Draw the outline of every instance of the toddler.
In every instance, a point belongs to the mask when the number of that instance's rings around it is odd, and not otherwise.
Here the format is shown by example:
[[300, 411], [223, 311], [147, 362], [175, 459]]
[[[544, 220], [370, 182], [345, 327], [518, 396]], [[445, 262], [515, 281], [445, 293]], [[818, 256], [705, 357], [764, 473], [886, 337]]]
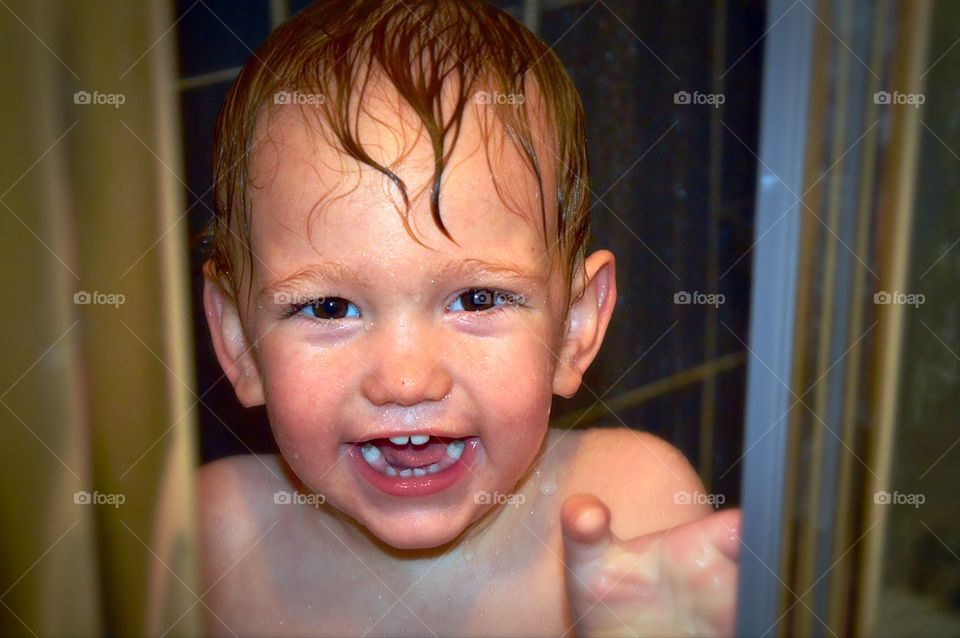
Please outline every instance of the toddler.
[[555, 54], [507, 14], [473, 0], [336, 0], [316, 3], [279, 28], [245, 66], [228, 94], [217, 121], [214, 152], [216, 215], [211, 225], [212, 255], [205, 265], [204, 307], [218, 359], [243, 406], [265, 405], [280, 454], [225, 458], [202, 467], [198, 479], [204, 614], [207, 634], [229, 636], [550, 636], [729, 635], [733, 631], [739, 513], [714, 511], [695, 495], [704, 488], [684, 456], [658, 437], [625, 428], [566, 431], [548, 429], [552, 395], [573, 396], [600, 347], [617, 299], [614, 256], [604, 249], [585, 255], [589, 221], [584, 117], [578, 95]]

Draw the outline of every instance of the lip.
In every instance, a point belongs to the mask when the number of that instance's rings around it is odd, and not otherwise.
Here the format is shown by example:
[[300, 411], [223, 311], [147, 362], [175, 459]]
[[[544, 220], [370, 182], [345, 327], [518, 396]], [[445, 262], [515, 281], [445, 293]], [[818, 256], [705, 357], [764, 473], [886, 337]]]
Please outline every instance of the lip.
[[467, 437], [463, 453], [459, 459], [448, 468], [438, 473], [417, 477], [388, 476], [375, 470], [361, 457], [359, 444], [351, 444], [347, 454], [357, 473], [369, 484], [380, 491], [393, 496], [408, 497], [420, 497], [434, 495], [451, 487], [462, 479], [476, 456], [480, 442], [478, 437]]

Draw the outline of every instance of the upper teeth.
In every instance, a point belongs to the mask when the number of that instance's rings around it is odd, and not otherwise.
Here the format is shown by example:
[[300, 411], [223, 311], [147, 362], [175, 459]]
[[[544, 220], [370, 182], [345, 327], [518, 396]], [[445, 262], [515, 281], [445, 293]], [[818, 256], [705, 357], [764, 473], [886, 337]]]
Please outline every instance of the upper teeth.
[[428, 442], [430, 438], [430, 435], [414, 435], [410, 436], [398, 436], [390, 437], [389, 440], [393, 443], [399, 445], [406, 445], [409, 441], [415, 445], [422, 445]]

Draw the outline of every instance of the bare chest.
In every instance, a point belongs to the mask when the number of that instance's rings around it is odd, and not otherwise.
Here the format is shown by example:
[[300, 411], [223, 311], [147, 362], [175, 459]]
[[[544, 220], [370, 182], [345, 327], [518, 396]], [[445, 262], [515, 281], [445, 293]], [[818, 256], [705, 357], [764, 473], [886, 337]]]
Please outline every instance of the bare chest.
[[238, 635], [305, 636], [479, 636], [483, 635], [550, 636], [563, 635], [569, 624], [559, 546], [554, 541], [529, 537], [533, 544], [522, 541], [530, 553], [525, 561], [501, 561], [498, 557], [449, 560], [440, 558], [414, 578], [377, 567], [346, 551], [334, 554], [327, 551], [293, 565], [274, 562], [270, 579], [262, 579], [242, 604], [234, 609], [235, 625], [230, 628]]

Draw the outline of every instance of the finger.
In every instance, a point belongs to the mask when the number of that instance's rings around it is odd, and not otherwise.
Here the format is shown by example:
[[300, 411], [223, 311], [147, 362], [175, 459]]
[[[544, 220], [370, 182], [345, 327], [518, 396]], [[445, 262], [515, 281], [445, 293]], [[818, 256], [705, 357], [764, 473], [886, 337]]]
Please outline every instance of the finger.
[[735, 562], [739, 560], [741, 541], [741, 509], [730, 509], [722, 511], [710, 516], [708, 525], [704, 531], [709, 539], [718, 550], [728, 559]]
[[612, 540], [610, 525], [611, 514], [608, 507], [594, 494], [582, 493], [571, 496], [565, 501], [561, 510], [561, 526], [567, 562], [589, 561], [598, 557], [606, 550]]

